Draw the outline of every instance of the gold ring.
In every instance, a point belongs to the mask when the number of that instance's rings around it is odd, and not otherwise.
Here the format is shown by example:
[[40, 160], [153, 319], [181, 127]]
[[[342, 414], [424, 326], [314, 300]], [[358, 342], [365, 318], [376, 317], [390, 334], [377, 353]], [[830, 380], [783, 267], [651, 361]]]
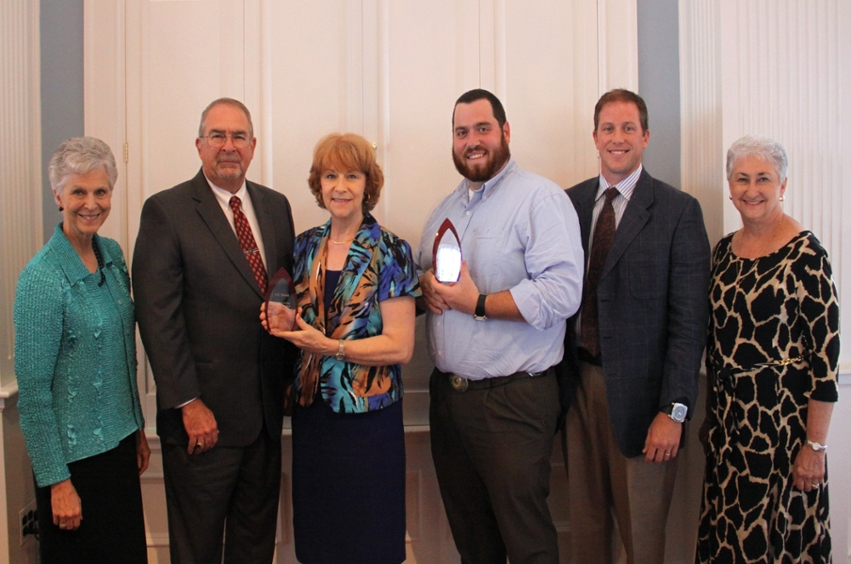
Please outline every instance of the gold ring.
[[60, 522], [59, 524], [59, 528], [61, 529], [65, 529], [67, 528], [67, 524], [64, 522]]

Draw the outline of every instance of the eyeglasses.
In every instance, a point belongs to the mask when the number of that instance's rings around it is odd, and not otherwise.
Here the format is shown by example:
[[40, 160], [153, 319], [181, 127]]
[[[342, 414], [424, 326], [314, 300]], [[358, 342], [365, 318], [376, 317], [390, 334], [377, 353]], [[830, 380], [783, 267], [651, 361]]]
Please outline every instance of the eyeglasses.
[[211, 147], [218, 148], [224, 147], [229, 136], [234, 147], [241, 150], [249, 145], [249, 139], [246, 133], [238, 133], [229, 135], [222, 133], [214, 133], [207, 136], [203, 136], [201, 137], [207, 139], [207, 142]]

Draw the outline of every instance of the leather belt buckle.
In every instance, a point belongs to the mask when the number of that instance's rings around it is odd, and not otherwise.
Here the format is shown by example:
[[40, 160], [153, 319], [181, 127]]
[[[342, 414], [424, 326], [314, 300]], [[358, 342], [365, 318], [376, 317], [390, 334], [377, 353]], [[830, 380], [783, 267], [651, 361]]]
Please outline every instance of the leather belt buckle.
[[451, 374], [449, 380], [451, 385], [455, 390], [460, 392], [464, 392], [468, 389], [469, 385], [469, 381], [465, 378], [459, 375], [455, 374]]

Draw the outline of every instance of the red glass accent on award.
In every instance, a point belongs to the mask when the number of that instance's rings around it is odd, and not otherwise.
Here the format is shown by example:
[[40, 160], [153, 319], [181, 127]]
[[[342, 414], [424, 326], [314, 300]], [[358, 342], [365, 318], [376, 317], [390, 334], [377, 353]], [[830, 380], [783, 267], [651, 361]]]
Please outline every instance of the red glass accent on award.
[[462, 259], [460, 239], [454, 226], [447, 217], [441, 225], [434, 241], [433, 252], [433, 269], [435, 277], [439, 282], [446, 284], [456, 283], [460, 278]]

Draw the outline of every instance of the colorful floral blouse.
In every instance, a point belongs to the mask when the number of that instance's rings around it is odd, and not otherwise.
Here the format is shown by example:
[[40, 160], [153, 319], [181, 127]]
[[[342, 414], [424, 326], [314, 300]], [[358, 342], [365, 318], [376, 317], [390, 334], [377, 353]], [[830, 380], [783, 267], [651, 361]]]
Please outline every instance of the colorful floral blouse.
[[[325, 270], [324, 259], [331, 221], [302, 233], [296, 238], [294, 280], [303, 319], [332, 339], [352, 340], [381, 335], [383, 327], [379, 303], [387, 299], [406, 296], [417, 297], [421, 295], [410, 245], [392, 233], [380, 227], [373, 217], [367, 214], [352, 243], [329, 309], [325, 312], [324, 299]], [[343, 413], [374, 411], [395, 403], [403, 396], [400, 365], [365, 366], [324, 356], [303, 352], [295, 370], [297, 374], [293, 389], [293, 398], [304, 406], [310, 405], [318, 391], [325, 402], [336, 412]]]

